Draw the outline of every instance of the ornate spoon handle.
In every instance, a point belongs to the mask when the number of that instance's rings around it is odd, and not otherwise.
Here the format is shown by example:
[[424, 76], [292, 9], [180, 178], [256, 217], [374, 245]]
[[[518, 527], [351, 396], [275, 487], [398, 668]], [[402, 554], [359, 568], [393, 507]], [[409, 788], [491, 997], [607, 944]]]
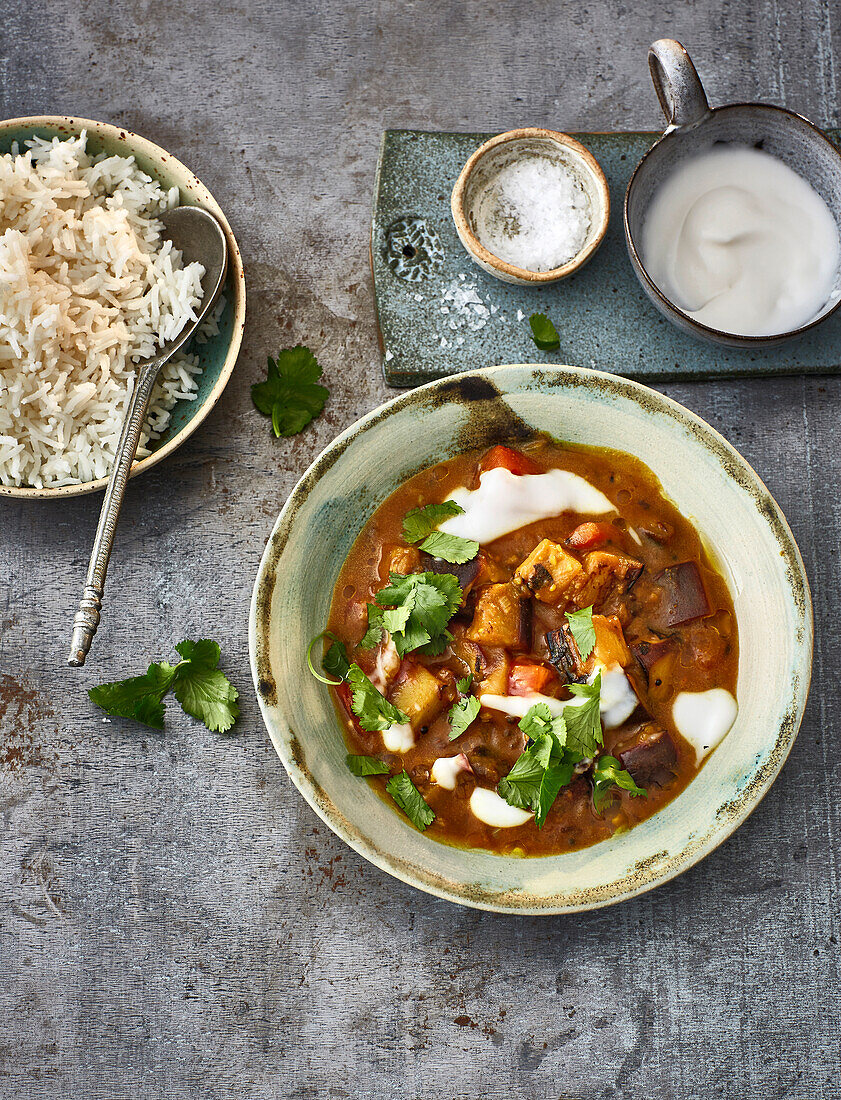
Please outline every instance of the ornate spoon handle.
[[155, 359], [142, 367], [126, 413], [114, 463], [104, 497], [82, 598], [75, 618], [68, 664], [75, 666], [83, 665], [99, 623], [106, 574], [114, 539], [115, 529], [131, 467], [134, 460], [151, 399], [152, 391], [162, 364], [160, 359]]

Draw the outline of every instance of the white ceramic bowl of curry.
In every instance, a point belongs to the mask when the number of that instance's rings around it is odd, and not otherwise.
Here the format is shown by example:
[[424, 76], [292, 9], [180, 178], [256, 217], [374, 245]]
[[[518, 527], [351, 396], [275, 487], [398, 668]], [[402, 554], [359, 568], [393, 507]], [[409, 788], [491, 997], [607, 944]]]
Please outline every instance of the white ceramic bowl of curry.
[[[258, 700], [272, 741], [293, 782], [324, 821], [357, 852], [396, 878], [449, 900], [485, 909], [526, 914], [567, 912], [605, 905], [634, 896], [681, 873], [721, 843], [753, 810], [778, 774], [796, 736], [807, 697], [812, 657], [812, 605], [801, 558], [784, 516], [753, 469], [713, 429], [683, 407], [634, 382], [589, 370], [522, 365], [493, 368], [431, 383], [382, 406], [345, 431], [307, 471], [280, 514], [262, 560], [253, 595], [250, 622], [251, 661]], [[445, 844], [418, 830], [345, 765], [347, 749], [328, 689], [309, 676], [306, 648], [327, 622], [336, 579], [364, 523], [392, 492], [421, 470], [450, 456], [523, 437], [540, 431], [567, 442], [623, 451], [639, 459], [659, 478], [666, 496], [696, 526], [731, 595], [738, 625], [738, 718], [689, 784], [660, 810], [630, 829], [579, 850], [528, 858]]]

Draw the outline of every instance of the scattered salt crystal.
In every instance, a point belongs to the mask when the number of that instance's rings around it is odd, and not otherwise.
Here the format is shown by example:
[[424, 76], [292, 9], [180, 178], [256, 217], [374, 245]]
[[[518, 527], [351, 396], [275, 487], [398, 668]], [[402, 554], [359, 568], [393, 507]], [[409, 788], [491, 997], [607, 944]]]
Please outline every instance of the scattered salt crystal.
[[385, 362], [388, 362], [394, 357], [393, 354], [390, 350], [386, 350], [384, 358]]
[[565, 264], [579, 252], [585, 243], [591, 218], [589, 198], [575, 175], [558, 159], [540, 155], [531, 155], [504, 166], [479, 194], [474, 204], [473, 217], [476, 235], [482, 244], [499, 259], [524, 269], [537, 272], [547, 271]]
[[517, 314], [517, 321], [521, 321], [523, 320], [525, 315], [524, 315], [523, 311], [518, 309]]
[[416, 293], [414, 296], [415, 301], [419, 302], [423, 300], [423, 295]]

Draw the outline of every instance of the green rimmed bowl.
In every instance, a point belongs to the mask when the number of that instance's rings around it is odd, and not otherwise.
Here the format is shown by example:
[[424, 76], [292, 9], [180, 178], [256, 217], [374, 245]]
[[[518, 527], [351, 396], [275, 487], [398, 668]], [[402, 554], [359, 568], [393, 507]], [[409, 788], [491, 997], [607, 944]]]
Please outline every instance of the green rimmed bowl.
[[[224, 228], [228, 242], [229, 264], [223, 293], [227, 302], [219, 320], [219, 332], [204, 344], [188, 343], [184, 350], [197, 355], [202, 368], [195, 400], [176, 402], [166, 433], [150, 443], [151, 453], [133, 464], [130, 477], [143, 472], [167, 457], [197, 429], [218, 401], [234, 368], [241, 342], [245, 316], [245, 277], [239, 248], [223, 212], [207, 188], [175, 157], [150, 141], [122, 127], [92, 120], [66, 116], [34, 116], [0, 121], [0, 154], [9, 153], [15, 141], [23, 150], [23, 142], [36, 136], [46, 139], [76, 137], [85, 129], [88, 134], [88, 150], [94, 153], [104, 152], [110, 155], [134, 156], [139, 167], [166, 188], [178, 186], [182, 205], [199, 205], [215, 214]], [[52, 488], [0, 486], [0, 496], [28, 499], [56, 499], [82, 495], [105, 488], [108, 478], [101, 478], [79, 484]]]
[[[752, 468], [717, 432], [691, 412], [658, 393], [630, 380], [581, 368], [516, 365], [471, 372], [422, 386], [380, 407], [342, 433], [310, 467], [283, 507], [263, 557], [252, 597], [249, 631], [252, 669], [259, 702], [270, 737], [292, 781], [329, 827], [367, 860], [405, 882], [452, 901], [484, 909], [524, 914], [555, 914], [596, 907], [630, 898], [685, 871], [721, 843], [755, 808], [779, 772], [796, 737], [808, 694], [813, 638], [811, 599], [801, 557], [782, 512]], [[359, 531], [374, 509], [414, 472], [460, 451], [526, 436], [540, 430], [564, 440], [624, 450], [637, 456], [658, 475], [668, 496], [696, 524], [729, 583], [740, 631], [739, 716], [732, 730], [684, 792], [662, 810], [630, 831], [584, 850], [547, 857], [519, 859], [446, 846], [418, 832], [345, 767], [345, 746], [327, 689], [312, 678], [306, 668], [306, 645], [326, 624], [335, 578]]]

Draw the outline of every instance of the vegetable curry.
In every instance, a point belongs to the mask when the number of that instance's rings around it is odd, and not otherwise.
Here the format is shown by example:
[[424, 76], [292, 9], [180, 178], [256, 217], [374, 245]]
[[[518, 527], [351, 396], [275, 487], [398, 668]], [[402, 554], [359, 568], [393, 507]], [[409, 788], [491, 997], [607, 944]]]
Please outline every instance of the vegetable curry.
[[737, 624], [727, 585], [705, 551], [695, 528], [668, 502], [653, 472], [628, 454], [557, 443], [541, 435], [526, 444], [458, 455], [417, 474], [390, 496], [365, 525], [340, 573], [333, 596], [323, 667], [333, 685], [349, 751], [348, 766], [437, 841], [513, 855], [549, 855], [584, 847], [630, 828], [659, 810], [683, 790], [736, 719]]

